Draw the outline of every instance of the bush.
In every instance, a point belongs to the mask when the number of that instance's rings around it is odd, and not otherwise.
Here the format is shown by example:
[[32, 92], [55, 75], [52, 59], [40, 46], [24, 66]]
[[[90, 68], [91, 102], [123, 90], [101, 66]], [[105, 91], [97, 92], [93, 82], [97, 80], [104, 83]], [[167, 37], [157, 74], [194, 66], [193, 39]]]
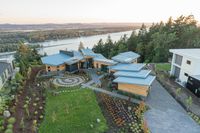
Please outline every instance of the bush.
[[8, 124], [7, 127], [7, 129], [13, 129], [13, 125], [12, 124]]
[[15, 76], [15, 78], [16, 82], [21, 83], [23, 81], [23, 77], [18, 71]]
[[8, 119], [8, 123], [10, 124], [14, 124], [16, 121], [17, 120], [13, 117], [12, 117]]
[[13, 133], [12, 129], [8, 129], [4, 132], [7, 133]]

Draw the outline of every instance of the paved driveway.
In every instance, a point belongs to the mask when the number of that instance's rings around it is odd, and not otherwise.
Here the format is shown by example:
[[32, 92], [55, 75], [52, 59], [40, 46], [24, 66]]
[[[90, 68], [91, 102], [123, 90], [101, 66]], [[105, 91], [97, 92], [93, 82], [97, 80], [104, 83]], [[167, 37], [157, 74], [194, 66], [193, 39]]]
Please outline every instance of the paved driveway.
[[185, 110], [183, 109], [179, 103], [178, 104], [174, 98], [162, 87], [158, 81], [154, 81], [153, 86], [152, 84], [152, 89], [146, 101], [146, 102], [150, 107], [151, 109], [145, 113], [145, 117], [148, 123], [148, 125], [152, 133], [200, 133], [200, 126], [195, 123], [187, 114]]

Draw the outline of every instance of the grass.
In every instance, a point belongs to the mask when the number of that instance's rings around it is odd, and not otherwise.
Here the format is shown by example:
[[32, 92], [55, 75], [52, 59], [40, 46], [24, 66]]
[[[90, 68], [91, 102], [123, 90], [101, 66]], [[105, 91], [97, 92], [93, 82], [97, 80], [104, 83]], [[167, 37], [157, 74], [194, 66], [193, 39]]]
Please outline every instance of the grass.
[[170, 71], [171, 67], [170, 63], [159, 63], [157, 64], [156, 65], [156, 70], [159, 71]]
[[[39, 133], [98, 133], [105, 132], [107, 129], [106, 121], [96, 100], [96, 98], [94, 92], [90, 90], [86, 89], [82, 90], [84, 89], [74, 92], [66, 93], [62, 93], [56, 96], [51, 96], [53, 95], [49, 94], [48, 93], [45, 113], [45, 117], [44, 120], [40, 126], [39, 131]], [[97, 118], [101, 120], [100, 123], [97, 123]], [[93, 128], [89, 125], [93, 124]]]

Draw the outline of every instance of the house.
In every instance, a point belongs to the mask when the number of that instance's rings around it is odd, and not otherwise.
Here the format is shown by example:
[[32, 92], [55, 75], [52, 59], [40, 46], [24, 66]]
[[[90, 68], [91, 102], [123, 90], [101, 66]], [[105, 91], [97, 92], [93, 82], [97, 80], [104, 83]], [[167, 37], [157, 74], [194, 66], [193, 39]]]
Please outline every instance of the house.
[[200, 49], [170, 49], [169, 51], [174, 54], [173, 55], [171, 64], [171, 68], [170, 75], [174, 76], [182, 85], [188, 87], [186, 88], [190, 88], [192, 92], [200, 93], [200, 90], [197, 88], [200, 88], [200, 77], [199, 79], [200, 73]]
[[13, 72], [12, 65], [10, 63], [2, 61], [0, 61], [0, 90], [6, 82], [12, 75], [12, 70]]
[[90, 49], [86, 48], [88, 49], [81, 49], [81, 51], [69, 51], [59, 50], [61, 51], [57, 54], [51, 55], [44, 57], [41, 58], [42, 62], [46, 65], [46, 72], [51, 72], [55, 73], [64, 71], [71, 72], [75, 72], [83, 68], [94, 68], [103, 69], [107, 69], [107, 66], [113, 65], [117, 63], [115, 61], [107, 59], [102, 55], [97, 53], [95, 53]]
[[130, 51], [128, 52], [121, 53], [111, 58], [113, 59], [113, 60], [118, 62], [118, 64], [114, 65], [109, 67], [109, 72], [113, 74], [115, 78], [112, 82], [117, 84], [117, 88], [118, 90], [130, 93], [144, 97], [148, 97], [147, 96], [151, 88], [151, 86], [154, 80], [155, 80], [155, 76], [150, 75], [151, 71], [150, 70], [146, 70], [144, 69], [146, 64], [141, 63], [137, 63], [137, 59], [141, 56], [136, 53]]
[[41, 58], [41, 59], [43, 63], [44, 65], [45, 63], [46, 68], [46, 72], [52, 73], [63, 72], [63, 71], [74, 72], [78, 70], [80, 68], [84, 66], [84, 60], [85, 60], [82, 55], [79, 51], [68, 51], [60, 50], [58, 54], [51, 55], [44, 57]]
[[120, 54], [113, 57], [112, 60], [110, 59], [105, 58], [102, 54], [96, 53], [95, 53], [90, 49], [86, 48], [88, 49], [82, 49], [79, 51], [65, 51], [61, 50], [58, 54], [51, 55], [41, 58], [42, 62], [46, 65], [46, 72], [51, 73], [56, 73], [64, 71], [70, 72], [74, 72], [79, 70], [80, 69], [85, 69], [89, 68], [100, 69], [101, 71], [105, 71], [111, 73], [115, 76], [113, 83], [117, 84], [117, 89], [123, 91], [146, 97], [151, 88], [151, 84], [152, 84], [155, 78], [155, 76], [151, 76], [150, 73], [152, 71], [146, 70], [144, 69], [145, 65], [146, 64], [141, 63], [137, 63], [137, 59], [141, 56], [136, 53], [130, 51], [128, 52], [120, 53]]
[[114, 66], [110, 67], [110, 72], [113, 73], [114, 71], [114, 74], [113, 74], [115, 78], [113, 81], [115, 83], [117, 83], [117, 89], [123, 91], [137, 95], [144, 97], [148, 97], [147, 96], [151, 88], [151, 85], [155, 79], [155, 76], [150, 75], [151, 70], [145, 70], [144, 68], [145, 64], [135, 64], [129, 63], [131, 64], [118, 64]]

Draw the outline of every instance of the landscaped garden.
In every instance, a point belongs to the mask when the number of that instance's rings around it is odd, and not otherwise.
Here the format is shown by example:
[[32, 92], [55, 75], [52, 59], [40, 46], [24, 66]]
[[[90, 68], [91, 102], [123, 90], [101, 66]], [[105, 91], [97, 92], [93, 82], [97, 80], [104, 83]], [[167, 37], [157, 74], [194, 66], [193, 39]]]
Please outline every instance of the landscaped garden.
[[101, 93], [97, 93], [98, 100], [102, 110], [103, 111], [105, 116], [109, 123], [109, 131], [107, 132], [124, 133], [148, 133], [150, 132], [147, 125], [146, 121], [144, 119], [144, 113], [147, 109], [147, 108], [144, 102], [142, 102], [138, 105], [139, 104], [134, 104], [128, 101], [116, 98], [111, 97], [106, 94]]
[[94, 92], [90, 90], [86, 89], [81, 89], [75, 87], [70, 90], [74, 90], [78, 89], [78, 91], [66, 92], [60, 93], [57, 95], [52, 95], [52, 93], [48, 93], [47, 98], [45, 114], [45, 116], [44, 120], [40, 126], [39, 131], [41, 133], [62, 133], [66, 132], [71, 133], [98, 133], [105, 132], [108, 128], [106, 124], [106, 121], [96, 100], [96, 98]]

